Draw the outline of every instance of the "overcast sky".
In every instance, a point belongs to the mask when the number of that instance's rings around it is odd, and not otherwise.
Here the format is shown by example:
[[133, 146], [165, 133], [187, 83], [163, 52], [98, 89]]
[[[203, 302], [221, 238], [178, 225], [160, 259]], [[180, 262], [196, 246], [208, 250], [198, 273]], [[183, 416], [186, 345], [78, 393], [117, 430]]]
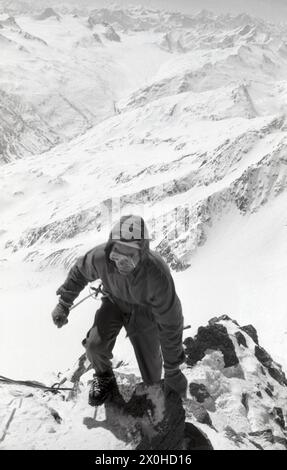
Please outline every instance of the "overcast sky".
[[287, 21], [287, 0], [115, 0], [94, 0], [94, 5], [115, 3], [124, 5], [133, 4], [140, 4], [148, 6], [157, 6], [157, 7], [194, 13], [204, 8], [209, 9], [217, 13], [224, 12], [238, 13], [245, 12], [258, 16], [261, 16], [272, 21]]
[[[227, 12], [236, 13], [246, 12], [255, 16], [259, 16], [271, 21], [287, 21], [287, 0], [21, 0], [31, 4], [33, 1], [37, 7], [47, 6], [57, 6], [63, 4], [69, 4], [78, 7], [82, 5], [91, 8], [107, 6], [114, 4], [127, 7], [129, 5], [142, 5], [148, 7], [154, 7], [193, 13], [197, 12], [205, 8], [213, 11], [217, 13]], [[18, 0], [0, 0], [0, 6], [6, 4], [11, 5]]]

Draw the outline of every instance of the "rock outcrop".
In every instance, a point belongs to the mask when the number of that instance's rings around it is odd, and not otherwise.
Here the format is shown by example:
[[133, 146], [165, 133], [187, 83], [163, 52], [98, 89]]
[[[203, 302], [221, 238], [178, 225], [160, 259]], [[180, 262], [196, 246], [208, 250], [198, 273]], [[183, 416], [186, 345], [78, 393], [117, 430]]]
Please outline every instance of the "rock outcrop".
[[258, 343], [258, 337], [255, 328], [251, 325], [240, 327], [237, 322], [230, 319], [226, 314], [221, 317], [210, 319], [208, 326], [199, 328], [197, 335], [193, 338], [186, 338], [184, 342], [185, 346], [187, 367], [185, 371], [189, 384], [189, 392], [190, 396], [185, 403], [186, 416], [198, 416], [197, 420], [202, 421], [202, 415], [206, 421], [206, 413], [209, 417], [209, 425], [233, 442], [239, 448], [246, 445], [254, 446], [259, 449], [287, 449], [286, 412], [284, 402], [287, 396], [287, 388], [286, 377], [282, 369]]
[[[80, 435], [86, 436], [85, 430], [93, 430], [93, 438], [82, 442], [80, 437], [76, 448], [84, 448], [94, 442], [94, 448], [102, 448], [97, 438], [98, 433], [109, 433], [111, 446], [118, 449], [159, 450], [264, 449], [287, 449], [286, 409], [287, 389], [285, 374], [266, 351], [258, 354], [259, 347], [239, 324], [224, 315], [210, 319], [208, 326], [200, 328], [197, 335], [184, 341], [186, 360], [183, 371], [188, 381], [187, 397], [182, 401], [174, 392], [164, 393], [163, 383], [151, 386], [144, 386], [139, 375], [129, 371], [129, 366], [120, 362], [115, 366], [117, 385], [103, 407], [99, 407], [94, 417], [88, 416], [87, 395], [92, 372], [85, 355], [81, 356], [76, 367], [65, 374], [58, 374], [55, 388], [45, 391], [18, 384], [0, 382], [1, 403], [8, 405], [1, 408], [2, 434], [0, 438], [0, 448], [73, 448], [73, 432], [77, 430]], [[21, 433], [24, 425], [29, 429], [29, 433]], [[256, 333], [255, 328], [249, 325], [248, 330]]]
[[49, 18], [54, 18], [59, 21], [61, 17], [56, 13], [54, 9], [49, 7], [50, 8], [46, 8], [41, 14], [36, 17], [37, 20], [42, 21], [43, 21]]

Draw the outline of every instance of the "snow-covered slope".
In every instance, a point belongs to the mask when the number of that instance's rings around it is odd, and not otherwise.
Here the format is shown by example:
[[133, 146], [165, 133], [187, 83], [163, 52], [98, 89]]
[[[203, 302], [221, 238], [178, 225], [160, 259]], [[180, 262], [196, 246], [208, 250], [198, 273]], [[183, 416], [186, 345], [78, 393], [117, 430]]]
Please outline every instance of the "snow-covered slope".
[[[119, 43], [114, 40], [107, 52], [107, 44], [101, 58], [108, 67], [110, 53], [133, 62], [133, 87], [144, 69], [149, 82], [148, 86], [139, 88], [114, 103], [114, 117], [105, 119], [84, 135], [50, 150], [42, 158], [32, 157], [2, 167], [1, 186], [1, 237], [3, 245], [3, 266], [10, 264], [4, 259], [35, 261], [35, 267], [70, 265], [77, 255], [98, 241], [104, 241], [110, 227], [110, 207], [118, 201], [122, 207], [143, 211], [151, 226], [155, 246], [175, 269], [181, 269], [193, 262], [191, 257], [198, 247], [204, 244], [217, 220], [230, 211], [245, 218], [276, 198], [284, 206], [286, 184], [285, 157], [286, 59], [280, 57], [284, 37], [280, 35], [282, 44], [263, 45], [260, 39], [251, 46], [246, 39], [250, 17], [216, 17], [203, 15], [192, 18], [196, 27], [191, 30], [197, 39], [211, 29], [213, 36], [212, 47], [174, 54], [161, 52], [159, 34], [134, 32]], [[51, 15], [41, 21], [25, 17], [1, 21], [7, 37], [28, 29], [58, 50], [61, 45], [61, 67], [64, 63], [63, 50], [75, 54], [75, 36], [79, 37], [82, 31], [95, 30], [104, 42], [105, 25], [97, 23], [99, 15], [112, 15], [111, 22], [114, 26], [119, 13], [103, 11], [95, 12], [89, 18], [65, 16], [58, 21]], [[25, 108], [26, 121], [34, 119], [33, 140], [30, 133], [17, 132], [17, 119], [22, 122], [23, 107], [6, 92], [2, 92], [2, 100], [8, 102], [2, 113], [14, 156], [25, 140], [34, 150], [35, 138], [38, 146], [54, 145], [55, 131], [49, 132], [42, 120]], [[231, 47], [219, 45], [223, 34], [233, 30], [239, 43]], [[270, 36], [278, 37], [278, 28], [254, 20], [254, 27], [266, 28]], [[104, 84], [116, 85], [114, 78], [106, 67], [102, 71]], [[147, 66], [142, 55], [147, 48], [154, 52]], [[179, 24], [179, 34], [191, 35], [188, 25]], [[62, 109], [57, 108], [60, 116], [59, 129], [64, 130]], [[150, 29], [158, 14], [150, 12]], [[30, 89], [21, 87], [22, 96], [28, 96]], [[69, 33], [69, 42], [59, 41]], [[118, 89], [124, 90], [117, 74]], [[157, 57], [165, 63], [151, 63]], [[55, 116], [51, 111], [49, 128]], [[7, 119], [11, 108], [11, 126]], [[128, 16], [135, 21], [134, 11]], [[63, 79], [63, 67], [58, 75]], [[85, 106], [91, 103], [85, 99]]]
[[[188, 15], [136, 8], [130, 10], [108, 9], [99, 9], [86, 14], [59, 14], [50, 7], [40, 13], [42, 14], [10, 16], [2, 14], [0, 20], [1, 63], [3, 68], [0, 81], [1, 109], [9, 119], [0, 116], [1, 135], [0, 146], [0, 160], [5, 161], [28, 154], [34, 154], [47, 150], [57, 143], [83, 133], [97, 123], [116, 113], [122, 106], [117, 107], [116, 102], [133, 90], [126, 103], [132, 106], [149, 102], [160, 97], [189, 90], [198, 91], [213, 89], [235, 82], [253, 81], [255, 68], [258, 75], [256, 81], [271, 86], [270, 81], [285, 77], [286, 65], [286, 34], [283, 26], [275, 26], [245, 15], [235, 17], [209, 14]], [[280, 95], [276, 100], [280, 102]]]
[[152, 46], [153, 40], [147, 37], [136, 39], [126, 36], [121, 39], [111, 25], [91, 25], [88, 17], [76, 17], [72, 14], [60, 17], [49, 12], [39, 16], [4, 17], [0, 21], [0, 37], [1, 49], [0, 62], [2, 71], [0, 81], [0, 131], [0, 163], [29, 154], [37, 154], [50, 148], [60, 141], [66, 141], [82, 133], [104, 119], [115, 114], [115, 102], [126, 92], [145, 83], [146, 79], [157, 70], [161, 63], [166, 59], [167, 53], [159, 48]]

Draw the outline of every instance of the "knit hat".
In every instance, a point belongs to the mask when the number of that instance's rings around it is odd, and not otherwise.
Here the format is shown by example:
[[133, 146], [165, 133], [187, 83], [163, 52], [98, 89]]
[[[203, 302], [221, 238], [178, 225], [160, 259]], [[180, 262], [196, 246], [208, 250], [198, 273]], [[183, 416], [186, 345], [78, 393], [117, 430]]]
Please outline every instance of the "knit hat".
[[106, 259], [109, 266], [111, 262], [109, 257], [112, 247], [114, 243], [123, 243], [131, 247], [133, 246], [138, 248], [139, 246], [141, 260], [143, 260], [148, 256], [149, 250], [149, 246], [150, 240], [148, 230], [145, 223], [143, 218], [137, 215], [130, 214], [121, 217], [119, 221], [115, 224], [110, 233], [109, 238], [106, 244], [105, 249]]
[[[111, 237], [112, 241], [117, 242], [123, 242], [128, 245], [137, 241], [140, 242], [144, 240], [149, 240], [149, 234], [146, 226], [144, 221], [142, 217], [135, 215], [127, 215], [121, 217], [119, 221], [113, 228], [111, 232]], [[136, 244], [135, 247], [139, 247]]]

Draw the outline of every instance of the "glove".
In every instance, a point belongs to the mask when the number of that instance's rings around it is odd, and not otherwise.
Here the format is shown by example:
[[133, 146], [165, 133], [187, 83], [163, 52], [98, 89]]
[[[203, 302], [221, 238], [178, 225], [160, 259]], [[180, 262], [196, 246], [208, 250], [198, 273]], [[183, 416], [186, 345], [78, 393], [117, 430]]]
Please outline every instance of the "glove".
[[52, 317], [53, 321], [58, 328], [60, 328], [66, 324], [68, 323], [69, 307], [59, 302], [57, 306], [55, 308], [52, 313]]
[[181, 398], [186, 398], [187, 388], [188, 383], [186, 378], [185, 376], [180, 369], [176, 369], [176, 370], [169, 371], [165, 371], [164, 384], [164, 389], [165, 395], [167, 395], [171, 392], [178, 394]]

